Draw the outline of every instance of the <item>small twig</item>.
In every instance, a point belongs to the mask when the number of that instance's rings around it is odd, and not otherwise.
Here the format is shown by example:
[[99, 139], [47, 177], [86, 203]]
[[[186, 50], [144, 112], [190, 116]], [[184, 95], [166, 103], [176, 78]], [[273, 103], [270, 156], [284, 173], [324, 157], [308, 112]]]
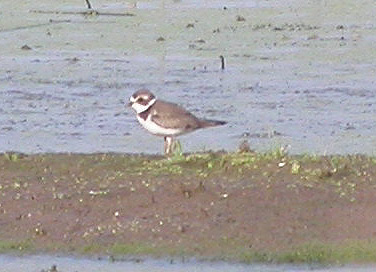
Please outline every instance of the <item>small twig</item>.
[[[72, 11], [52, 11], [34, 10], [29, 11], [34, 13], [49, 14], [55, 14], [74, 15], [91, 15], [93, 14], [93, 10], [89, 11], [76, 11], [78, 12]], [[135, 16], [135, 14], [131, 13], [120, 13], [102, 12], [96, 12], [95, 10], [95, 15], [110, 16]]]
[[225, 59], [221, 54], [219, 57], [221, 60], [221, 69], [224, 70], [225, 68]]
[[90, 4], [89, 0], [85, 0], [87, 5], [88, 9], [92, 9], [91, 2]]
[[70, 20], [54, 20], [50, 19], [48, 23], [44, 23], [32, 25], [22, 26], [17, 27], [8, 29], [0, 29], [0, 33], [5, 32], [9, 32], [21, 30], [35, 28], [47, 26], [53, 24], [69, 23], [72, 21]]

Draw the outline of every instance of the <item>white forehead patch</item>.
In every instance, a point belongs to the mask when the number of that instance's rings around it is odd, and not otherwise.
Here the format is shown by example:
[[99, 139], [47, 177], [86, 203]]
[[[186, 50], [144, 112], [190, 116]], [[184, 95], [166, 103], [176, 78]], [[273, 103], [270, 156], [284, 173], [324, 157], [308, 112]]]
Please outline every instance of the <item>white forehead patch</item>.
[[148, 100], [152, 97], [150, 95], [146, 94], [142, 95], [138, 95], [137, 97], [134, 97], [134, 95], [131, 96], [129, 100], [131, 100], [129, 101], [133, 103], [136, 102], [139, 98], [140, 100], [140, 98], [144, 100]]
[[136, 100], [132, 95], [129, 100], [130, 100], [131, 103], [134, 103]]

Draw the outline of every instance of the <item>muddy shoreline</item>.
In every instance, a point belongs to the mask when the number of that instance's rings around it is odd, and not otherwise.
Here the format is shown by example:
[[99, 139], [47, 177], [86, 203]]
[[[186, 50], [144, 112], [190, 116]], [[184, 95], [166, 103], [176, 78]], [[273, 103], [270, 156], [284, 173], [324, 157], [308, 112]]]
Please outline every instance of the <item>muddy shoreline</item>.
[[[31, 253], [38, 252], [122, 256], [186, 256], [246, 262], [362, 262], [376, 262], [375, 226], [376, 176], [375, 143], [376, 139], [375, 76], [375, 5], [371, 0], [298, 1], [229, 1], [225, 8], [214, 1], [112, 1], [99, 0], [92, 4], [102, 13], [123, 13], [135, 16], [102, 16], [98, 14], [76, 14], [85, 11], [84, 3], [68, 0], [55, 3], [46, 0], [34, 1], [9, 0], [0, 2], [1, 87], [0, 92], [0, 195], [0, 252]], [[228, 121], [228, 126], [196, 132], [180, 138], [185, 152], [193, 152], [169, 160], [154, 153], [162, 150], [163, 141], [147, 134], [138, 124], [133, 112], [123, 107], [129, 97], [138, 88], [149, 88], [160, 98], [180, 104], [199, 117]], [[243, 140], [248, 141], [256, 152], [234, 153]], [[220, 54], [226, 57], [226, 70], [220, 68]], [[280, 145], [289, 150], [291, 156], [281, 152]], [[9, 149], [27, 154], [12, 153]], [[225, 150], [212, 153], [206, 150]]]
[[121, 256], [151, 256], [155, 257], [178, 256], [198, 257], [206, 259], [231, 260], [250, 262], [372, 262], [376, 260], [374, 239], [376, 188], [376, 161], [374, 157], [360, 156], [289, 156], [277, 150], [269, 153], [202, 153], [181, 156], [170, 159], [156, 156], [113, 154], [43, 154], [35, 155], [3, 154], [0, 158], [0, 242], [0, 252], [51, 252]]

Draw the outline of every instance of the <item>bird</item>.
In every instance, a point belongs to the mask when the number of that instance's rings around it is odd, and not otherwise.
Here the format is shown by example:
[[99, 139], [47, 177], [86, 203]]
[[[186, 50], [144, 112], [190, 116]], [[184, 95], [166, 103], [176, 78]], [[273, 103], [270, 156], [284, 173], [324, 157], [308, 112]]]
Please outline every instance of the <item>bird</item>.
[[225, 121], [200, 119], [182, 107], [176, 104], [158, 99], [152, 92], [147, 89], [141, 89], [137, 91], [130, 97], [128, 105], [137, 113], [137, 119], [142, 126], [153, 135], [162, 136], [164, 137], [164, 151], [167, 156], [172, 153], [173, 138], [199, 129], [224, 125], [228, 122]]

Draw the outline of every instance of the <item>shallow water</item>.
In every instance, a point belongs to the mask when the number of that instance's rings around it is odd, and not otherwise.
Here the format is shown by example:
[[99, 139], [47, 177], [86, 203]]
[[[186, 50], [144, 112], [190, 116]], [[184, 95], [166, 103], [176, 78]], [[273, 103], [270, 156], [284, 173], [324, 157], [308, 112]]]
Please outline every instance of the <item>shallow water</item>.
[[185, 271], [196, 272], [218, 272], [222, 271], [233, 272], [305, 272], [311, 271], [330, 272], [369, 272], [374, 271], [375, 266], [354, 266], [332, 267], [326, 267], [303, 265], [270, 265], [256, 264], [252, 265], [218, 262], [204, 262], [188, 261], [184, 262], [176, 261], [149, 260], [113, 261], [106, 259], [89, 259], [70, 257], [64, 257], [41, 255], [20, 257], [5, 255], [0, 255], [0, 262], [2, 271], [13, 272], [25, 272], [23, 271], [34, 272], [49, 271], [54, 265], [59, 272], [71, 272], [75, 271], [80, 272], [90, 272], [94, 271], [99, 272], [122, 272], [127, 271], [138, 272], [142, 272], [146, 271], [151, 272], [181, 272]]
[[[180, 138], [185, 152], [215, 149], [236, 150], [241, 141], [248, 140], [253, 149], [264, 150], [287, 145], [292, 153], [361, 153], [374, 154], [376, 142], [376, 105], [375, 74], [376, 66], [374, 44], [376, 35], [375, 6], [372, 0], [352, 1], [270, 1], [127, 1], [96, 1], [94, 7], [103, 12], [130, 12], [136, 16], [87, 16], [68, 14], [38, 13], [29, 11], [83, 11], [84, 7], [76, 1], [65, 0], [58, 3], [47, 1], [30, 2], [5, 0], [0, 3], [0, 152], [12, 150], [28, 153], [47, 152], [126, 152], [161, 153], [163, 146], [163, 139], [147, 134], [138, 124], [133, 112], [123, 105], [133, 92], [142, 87], [149, 88], [161, 98], [179, 103], [200, 117], [227, 120], [229, 125], [195, 132]], [[226, 57], [226, 70], [220, 70], [219, 54]], [[32, 50], [21, 49], [26, 43]], [[165, 41], [156, 41], [162, 36]]]

